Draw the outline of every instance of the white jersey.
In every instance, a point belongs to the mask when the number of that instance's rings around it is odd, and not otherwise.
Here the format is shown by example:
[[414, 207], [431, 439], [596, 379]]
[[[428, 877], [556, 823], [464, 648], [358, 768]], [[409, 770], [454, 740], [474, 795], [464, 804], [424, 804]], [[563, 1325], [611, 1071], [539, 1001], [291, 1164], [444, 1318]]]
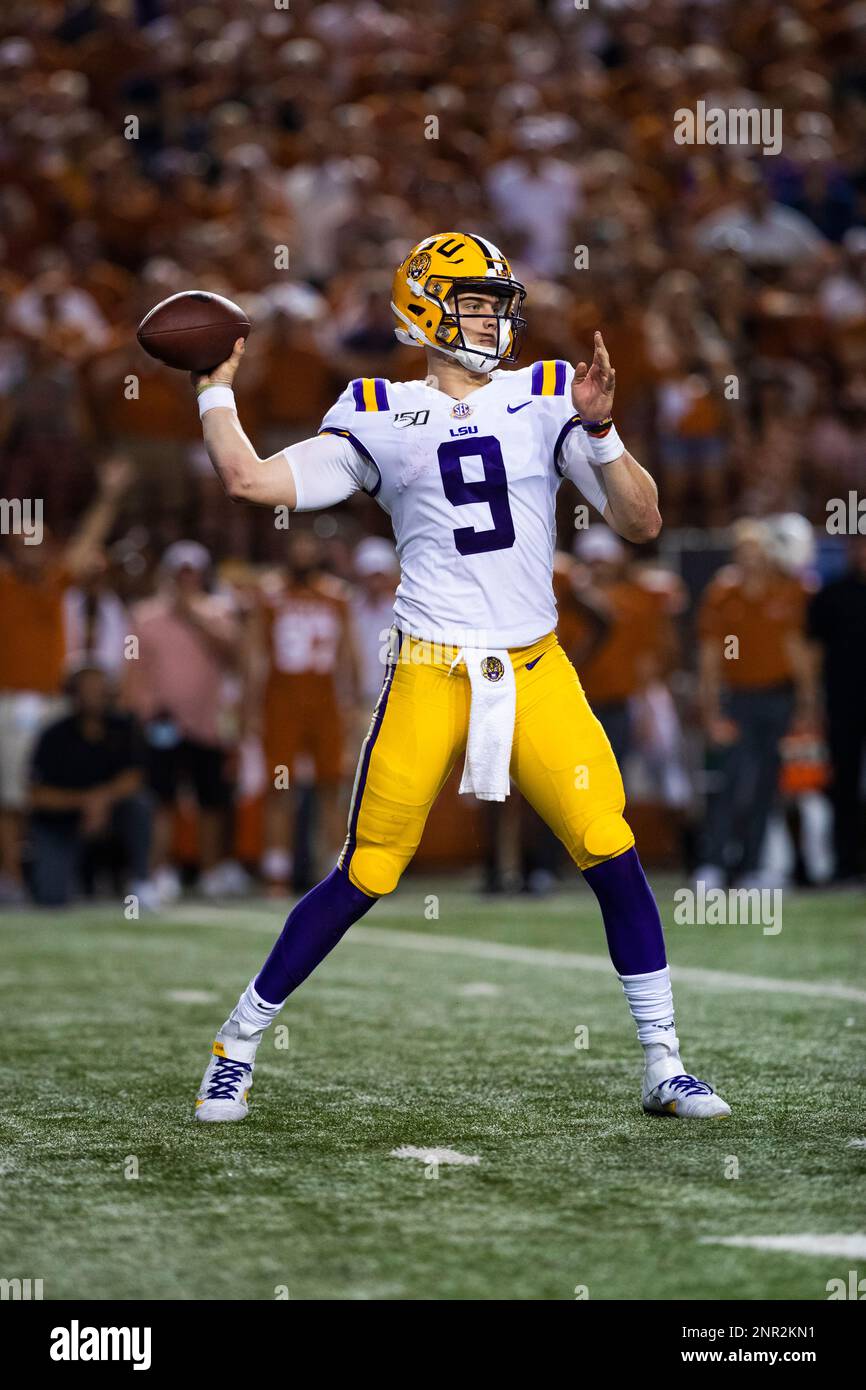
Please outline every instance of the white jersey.
[[351, 382], [323, 420], [321, 431], [343, 437], [354, 449], [347, 466], [353, 480], [345, 495], [361, 486], [390, 514], [402, 572], [393, 608], [398, 627], [422, 638], [454, 645], [521, 647], [535, 641], [556, 627], [557, 616], [552, 587], [556, 494], [564, 476], [572, 478], [587, 501], [602, 512], [607, 499], [601, 468], [589, 463], [571, 397], [572, 365], [551, 361], [514, 371], [495, 371], [490, 381], [460, 401], [425, 383], [362, 379]]

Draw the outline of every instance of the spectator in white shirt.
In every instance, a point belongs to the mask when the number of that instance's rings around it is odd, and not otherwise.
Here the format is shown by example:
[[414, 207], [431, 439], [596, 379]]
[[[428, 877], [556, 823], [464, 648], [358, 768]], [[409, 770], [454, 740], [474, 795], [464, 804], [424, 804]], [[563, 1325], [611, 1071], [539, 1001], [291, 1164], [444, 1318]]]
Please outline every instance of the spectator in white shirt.
[[748, 164], [738, 171], [736, 182], [743, 192], [737, 202], [704, 219], [695, 229], [695, 240], [702, 250], [717, 250], [733, 247], [750, 266], [785, 266], [825, 250], [829, 244], [809, 219], [793, 209], [773, 201], [759, 173]]

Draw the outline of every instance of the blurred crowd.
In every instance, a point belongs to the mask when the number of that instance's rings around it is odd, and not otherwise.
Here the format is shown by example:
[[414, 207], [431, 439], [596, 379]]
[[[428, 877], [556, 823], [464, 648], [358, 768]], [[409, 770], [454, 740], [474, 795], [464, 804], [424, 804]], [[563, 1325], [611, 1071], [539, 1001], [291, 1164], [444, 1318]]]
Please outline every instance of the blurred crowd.
[[129, 459], [115, 456], [103, 465], [97, 493], [70, 539], [61, 543], [48, 531], [38, 545], [10, 536], [0, 577], [0, 903], [17, 904], [31, 894], [41, 906], [64, 906], [84, 888], [127, 885], [139, 908], [154, 910], [180, 896], [182, 862], [192, 864], [197, 890], [210, 898], [245, 892], [252, 874], [277, 893], [309, 886], [336, 857], [344, 839], [349, 788], [360, 743], [381, 687], [399, 569], [393, 542], [366, 536], [350, 552], [300, 528], [284, 538], [284, 560], [279, 566], [216, 565], [199, 540], [175, 540], [150, 567], [130, 577], [123, 541], [105, 546], [134, 473]]
[[[308, 888], [335, 860], [344, 837], [354, 767], [383, 679], [399, 567], [393, 542], [369, 535], [352, 546], [301, 527], [285, 533], [280, 564], [217, 563], [198, 539], [175, 540], [148, 566], [130, 574], [123, 540], [107, 544], [134, 473], [130, 459], [114, 456], [103, 465], [96, 494], [69, 539], [10, 537], [0, 575], [0, 902], [61, 906], [108, 878], [143, 911], [176, 901], [187, 878], [208, 898], [242, 894], [254, 882], [277, 894]], [[554, 561], [559, 633], [622, 767], [632, 819], [645, 805], [652, 820], [639, 831], [646, 860], [667, 859], [713, 887], [862, 882], [866, 754], [866, 536], [848, 540], [831, 575], [808, 520], [792, 513], [736, 523], [729, 555], [701, 590], [689, 585], [668, 560], [628, 545], [600, 522], [579, 530]], [[562, 848], [516, 795], [480, 814], [454, 858], [465, 863], [483, 855], [486, 890], [549, 891], [565, 869]], [[782, 855], [769, 842], [774, 823], [786, 840]]]
[[[377, 646], [395, 579], [385, 517], [360, 497], [288, 538], [253, 509], [229, 505], [204, 455], [187, 379], [147, 358], [134, 340], [136, 323], [162, 297], [195, 285], [241, 301], [254, 324], [237, 387], [243, 422], [263, 455], [310, 434], [350, 376], [422, 376], [423, 356], [396, 344], [388, 303], [391, 271], [410, 245], [433, 230], [466, 225], [500, 243], [529, 289], [524, 361], [587, 356], [593, 329], [602, 327], [617, 373], [617, 423], [625, 441], [659, 480], [666, 527], [726, 528], [746, 517], [753, 529], [733, 533], [734, 561], [702, 594], [657, 561], [640, 561], [594, 527], [573, 545], [573, 499], [562, 497], [558, 582], [563, 634], [629, 774], [669, 807], [688, 863], [747, 878], [757, 870], [754, 828], [743, 844], [744, 805], [770, 819], [779, 770], [760, 750], [782, 745], [787, 789], [835, 797], [837, 830], [831, 869], [810, 869], [795, 808], [788, 827], [799, 877], [854, 873], [862, 842], [840, 843], [841, 806], [861, 796], [861, 732], [838, 690], [864, 690], [855, 645], [831, 658], [833, 598], [815, 607], [818, 575], [779, 570], [778, 516], [795, 512], [820, 529], [828, 499], [866, 491], [866, 5], [859, 0], [653, 0], [618, 0], [580, 10], [569, 0], [465, 0], [274, 4], [259, 0], [7, 0], [0, 15], [0, 495], [43, 498], [50, 540], [32, 548], [10, 537], [4, 562], [0, 696], [0, 886], [19, 896], [27, 786], [40, 787], [27, 854], [64, 856], [60, 819], [148, 850], [126, 866], [144, 895], [176, 892], [176, 794], [186, 786], [198, 806], [195, 850], [205, 891], [236, 890], [253, 860], [270, 883], [303, 882], [317, 851], [337, 840], [347, 773], [342, 742], [315, 727], [356, 731], [381, 678]], [[697, 105], [782, 111], [781, 154], [740, 145], [677, 144], [674, 113]], [[785, 630], [730, 691], [707, 651], [746, 597], [762, 612], [767, 592]], [[75, 766], [74, 744], [111, 725], [112, 756], [82, 804], [65, 804], [56, 770]], [[238, 807], [284, 763], [306, 796], [266, 797], [262, 824], [238, 852]], [[555, 872], [555, 856], [528, 827], [514, 826], [511, 859], [527, 882]], [[489, 882], [501, 881], [503, 826], [492, 827]], [[855, 631], [862, 584], [856, 543], [848, 560]], [[35, 732], [53, 718], [71, 720], [46, 753]], [[837, 694], [821, 709], [816, 691], [832, 666]], [[54, 860], [37, 895], [71, 875]], [[274, 729], [297, 728], [296, 743], [274, 747]], [[634, 637], [654, 631], [652, 651]]]
[[[37, 489], [65, 517], [82, 505], [95, 448], [110, 438], [140, 464], [130, 509], [166, 542], [192, 526], [216, 554], [260, 554], [275, 538], [226, 504], [203, 468], [185, 379], [144, 358], [132, 331], [145, 312], [167, 294], [193, 286], [223, 291], [245, 304], [255, 325], [239, 387], [245, 422], [265, 449], [307, 434], [350, 376], [421, 374], [422, 356], [395, 343], [388, 306], [390, 274], [408, 247], [432, 230], [466, 225], [501, 243], [529, 288], [529, 331], [522, 360], [586, 354], [593, 328], [602, 326], [617, 370], [619, 429], [663, 483], [667, 524], [722, 525], [735, 516], [795, 509], [820, 522], [826, 497], [864, 484], [866, 425], [866, 5], [835, 0], [624, 1], [577, 10], [571, 0], [462, 0], [343, 3], [135, 0], [7, 0], [0, 18], [0, 418], [7, 496]], [[677, 144], [674, 114], [703, 100], [708, 107], [781, 111], [781, 154], [741, 145]]]

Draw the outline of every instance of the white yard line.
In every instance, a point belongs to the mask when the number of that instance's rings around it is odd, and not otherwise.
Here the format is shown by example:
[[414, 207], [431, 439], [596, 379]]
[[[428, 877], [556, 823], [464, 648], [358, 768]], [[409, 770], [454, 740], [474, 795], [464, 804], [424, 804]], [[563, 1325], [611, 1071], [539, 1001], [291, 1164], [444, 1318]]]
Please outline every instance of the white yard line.
[[835, 1256], [851, 1259], [866, 1259], [866, 1234], [793, 1234], [789, 1235], [761, 1236], [702, 1237], [698, 1242], [702, 1244], [773, 1251], [787, 1253], [822, 1256]]
[[[612, 967], [608, 957], [451, 936], [361, 925], [356, 925], [343, 937], [347, 943], [518, 964], [611, 975]], [[786, 994], [866, 1004], [866, 990], [830, 982], [803, 981], [693, 967], [680, 967], [672, 965], [674, 981], [710, 990]], [[276, 937], [280, 912], [208, 908], [189, 905], [173, 909], [168, 929], [174, 922], [205, 927], [230, 926], [236, 929], [261, 931]], [[150, 924], [159, 925], [159, 919], [150, 919]]]
[[464, 1165], [477, 1165], [481, 1162], [479, 1155], [467, 1155], [449, 1148], [426, 1148], [409, 1145], [403, 1145], [391, 1151], [389, 1156], [398, 1158], [419, 1160], [427, 1165], [433, 1164]]

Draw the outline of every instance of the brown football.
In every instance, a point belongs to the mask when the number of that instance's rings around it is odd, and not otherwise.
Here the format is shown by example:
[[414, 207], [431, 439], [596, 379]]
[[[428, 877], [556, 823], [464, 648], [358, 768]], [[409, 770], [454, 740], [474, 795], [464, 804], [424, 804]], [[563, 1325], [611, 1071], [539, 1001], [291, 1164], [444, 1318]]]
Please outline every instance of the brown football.
[[151, 356], [171, 367], [198, 373], [206, 373], [230, 357], [236, 338], [247, 338], [251, 325], [245, 313], [238, 305], [218, 294], [195, 290], [175, 294], [155, 306], [143, 319], [137, 331], [138, 342]]

